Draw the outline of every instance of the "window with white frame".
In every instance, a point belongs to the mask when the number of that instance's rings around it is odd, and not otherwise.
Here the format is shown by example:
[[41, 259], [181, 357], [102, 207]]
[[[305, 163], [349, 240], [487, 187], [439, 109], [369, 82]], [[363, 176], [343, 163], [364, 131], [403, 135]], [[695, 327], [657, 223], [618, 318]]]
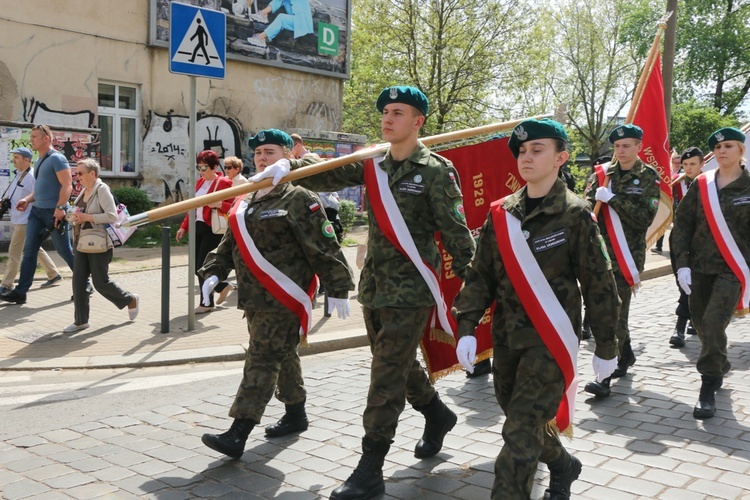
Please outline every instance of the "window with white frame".
[[100, 160], [102, 171], [105, 175], [109, 173], [120, 176], [135, 176], [139, 173], [138, 151], [137, 144], [140, 136], [139, 125], [139, 92], [136, 86], [105, 82], [100, 82], [98, 86], [98, 123], [101, 130], [100, 137]]

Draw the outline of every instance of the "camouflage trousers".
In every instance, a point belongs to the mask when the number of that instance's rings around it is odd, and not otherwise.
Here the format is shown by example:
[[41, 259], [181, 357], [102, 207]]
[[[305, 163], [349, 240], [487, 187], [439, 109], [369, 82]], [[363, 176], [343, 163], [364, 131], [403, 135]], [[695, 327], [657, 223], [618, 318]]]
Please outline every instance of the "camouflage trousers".
[[693, 272], [691, 276], [692, 280], [690, 302], [692, 321], [701, 342], [701, 351], [697, 363], [697, 371], [703, 375], [714, 377], [723, 377], [723, 370], [727, 363], [727, 339], [726, 330], [741, 295], [741, 284], [732, 273], [713, 275], [709, 275]]
[[268, 403], [275, 392], [277, 399], [286, 404], [296, 404], [304, 401], [306, 397], [300, 360], [297, 349], [299, 342], [299, 318], [290, 312], [270, 313], [246, 312], [250, 338], [244, 366], [243, 377], [229, 413], [230, 417], [237, 419], [248, 419], [259, 424]]
[[511, 350], [506, 346], [496, 344], [494, 348], [493, 377], [496, 397], [506, 417], [502, 430], [504, 444], [495, 462], [495, 476], [491, 498], [498, 500], [530, 499], [538, 462], [548, 464], [560, 458], [564, 449], [558, 437], [548, 432], [546, 426], [556, 415], [565, 387], [563, 374], [546, 346], [540, 346], [517, 350]]
[[372, 356], [371, 367], [371, 379], [363, 421], [366, 438], [378, 441], [391, 442], [394, 437], [399, 417], [405, 406], [406, 399], [412, 406], [423, 406], [428, 404], [435, 395], [435, 391], [425, 371], [416, 358], [417, 350], [433, 308], [402, 309], [398, 308], [385, 308], [371, 309], [363, 306], [365, 323]]
[[616, 327], [616, 336], [618, 344], [618, 357], [622, 357], [623, 347], [626, 343], [630, 343], [629, 325], [629, 312], [632, 295], [631, 288], [619, 270], [614, 270], [614, 274], [619, 298], [621, 303], [619, 311], [618, 320]]

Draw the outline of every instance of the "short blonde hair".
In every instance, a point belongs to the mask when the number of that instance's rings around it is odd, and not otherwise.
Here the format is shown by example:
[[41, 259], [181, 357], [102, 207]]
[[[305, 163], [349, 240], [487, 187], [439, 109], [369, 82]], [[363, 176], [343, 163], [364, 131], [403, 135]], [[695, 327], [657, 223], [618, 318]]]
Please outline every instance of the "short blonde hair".
[[98, 177], [101, 169], [100, 164], [95, 160], [91, 158], [87, 158], [82, 160], [77, 161], [76, 164], [85, 167], [87, 172], [95, 172], [95, 176]]
[[227, 165], [238, 168], [241, 171], [243, 167], [243, 163], [241, 159], [235, 156], [231, 156], [224, 159], [224, 161], [225, 166]]

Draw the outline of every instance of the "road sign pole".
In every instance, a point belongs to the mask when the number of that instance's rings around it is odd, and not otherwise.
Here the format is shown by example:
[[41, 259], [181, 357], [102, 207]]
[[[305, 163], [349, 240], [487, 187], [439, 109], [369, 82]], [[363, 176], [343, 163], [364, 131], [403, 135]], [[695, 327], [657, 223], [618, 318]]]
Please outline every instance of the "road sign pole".
[[[188, 288], [188, 331], [193, 331], [195, 328], [195, 297], [194, 293], [195, 285], [196, 258], [195, 249], [196, 245], [195, 230], [196, 219], [194, 210], [189, 211], [189, 222], [188, 241], [189, 245]], [[190, 76], [189, 81], [190, 93], [189, 97], [190, 107], [188, 138], [189, 142], [188, 157], [188, 170], [189, 186], [188, 191], [190, 199], [194, 196], [193, 191], [196, 184], [195, 174], [196, 156], [195, 146], [196, 138], [196, 76]]]

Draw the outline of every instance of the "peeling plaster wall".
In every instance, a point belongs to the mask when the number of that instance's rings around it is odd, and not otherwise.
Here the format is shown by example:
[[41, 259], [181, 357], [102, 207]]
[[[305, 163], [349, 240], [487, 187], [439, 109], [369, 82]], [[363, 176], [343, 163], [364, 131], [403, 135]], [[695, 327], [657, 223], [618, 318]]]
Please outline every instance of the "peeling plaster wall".
[[[104, 81], [139, 85], [142, 146], [140, 152], [141, 178], [127, 178], [124, 183], [138, 185], [155, 201], [178, 199], [184, 194], [189, 169], [195, 162], [187, 157], [188, 141], [189, 77], [170, 74], [168, 49], [147, 46], [150, 0], [97, 0], [94, 8], [90, 0], [36, 0], [32, 2], [18, 2], [0, 18], [0, 120], [39, 122], [80, 127], [96, 126], [98, 82]], [[340, 130], [343, 80], [228, 60], [225, 80], [197, 79], [197, 109], [200, 119], [195, 137], [197, 151], [213, 146], [250, 161], [244, 139], [262, 128]], [[166, 133], [163, 125], [170, 115], [172, 129]]]

